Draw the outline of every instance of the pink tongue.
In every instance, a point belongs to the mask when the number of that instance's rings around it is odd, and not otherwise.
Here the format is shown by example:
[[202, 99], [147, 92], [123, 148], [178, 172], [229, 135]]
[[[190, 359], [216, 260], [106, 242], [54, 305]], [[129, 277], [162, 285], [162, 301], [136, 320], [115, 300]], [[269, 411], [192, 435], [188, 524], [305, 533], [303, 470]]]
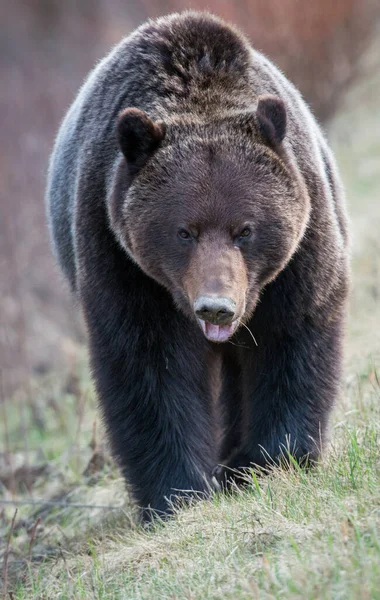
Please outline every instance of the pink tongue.
[[202, 329], [207, 338], [212, 341], [218, 342], [222, 342], [227, 341], [231, 334], [233, 329], [233, 324], [225, 325], [221, 326], [217, 325], [201, 320]]

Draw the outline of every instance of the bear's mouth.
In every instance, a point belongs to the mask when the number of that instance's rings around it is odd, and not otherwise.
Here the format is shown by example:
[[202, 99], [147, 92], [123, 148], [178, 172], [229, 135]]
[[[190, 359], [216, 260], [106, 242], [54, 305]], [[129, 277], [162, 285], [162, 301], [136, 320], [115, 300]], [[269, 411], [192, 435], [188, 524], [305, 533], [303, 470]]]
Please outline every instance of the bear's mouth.
[[198, 320], [202, 328], [202, 330], [205, 336], [209, 341], [221, 343], [225, 342], [232, 336], [236, 329], [238, 325], [238, 320], [234, 320], [232, 323], [224, 325], [218, 325], [205, 321], [199, 318]]

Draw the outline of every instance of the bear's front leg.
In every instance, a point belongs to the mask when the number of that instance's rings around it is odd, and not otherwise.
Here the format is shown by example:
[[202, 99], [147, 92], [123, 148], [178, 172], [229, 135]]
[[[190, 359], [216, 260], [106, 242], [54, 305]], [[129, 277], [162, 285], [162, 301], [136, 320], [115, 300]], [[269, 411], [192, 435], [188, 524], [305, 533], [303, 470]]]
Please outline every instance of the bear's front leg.
[[289, 461], [289, 454], [303, 467], [318, 460], [325, 440], [328, 417], [338, 392], [341, 367], [342, 318], [332, 322], [318, 325], [306, 320], [291, 333], [290, 330], [273, 333], [268, 329], [260, 333], [256, 327], [258, 346], [242, 354], [242, 364], [244, 397], [243, 420], [245, 424], [242, 445], [214, 473], [221, 482], [230, 479], [241, 480], [238, 471], [256, 465], [263, 469]]
[[[109, 297], [109, 312], [92, 293], [85, 298], [84, 309], [89, 335], [91, 363], [98, 396], [113, 453], [128, 483], [145, 520], [150, 519], [156, 513], [161, 516], [170, 513], [170, 501], [176, 496], [206, 495], [209, 491], [209, 478], [216, 459], [211, 420], [210, 397], [205, 356], [207, 345], [200, 331], [179, 314], [154, 283], [146, 280], [146, 289], [138, 291], [136, 282], [132, 292], [125, 288], [120, 296]], [[110, 292], [110, 281], [102, 293], [107, 297]]]

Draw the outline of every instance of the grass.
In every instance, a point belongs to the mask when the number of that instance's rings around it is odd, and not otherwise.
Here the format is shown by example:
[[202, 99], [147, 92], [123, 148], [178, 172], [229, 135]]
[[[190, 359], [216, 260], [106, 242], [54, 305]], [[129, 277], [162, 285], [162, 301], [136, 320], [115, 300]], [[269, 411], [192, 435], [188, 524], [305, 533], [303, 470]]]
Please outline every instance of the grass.
[[66, 538], [59, 541], [60, 553], [36, 566], [32, 562], [24, 572], [23, 582], [14, 588], [14, 599], [100, 599], [203, 598], [215, 599], [276, 598], [353, 598], [380, 598], [380, 469], [379, 458], [380, 426], [380, 390], [373, 367], [348, 385], [347, 391], [350, 408], [334, 426], [332, 445], [323, 463], [312, 473], [306, 473], [294, 467], [287, 472], [275, 471], [263, 480], [253, 479], [247, 490], [228, 495], [215, 495], [210, 502], [201, 502], [189, 509], [180, 511], [174, 520], [147, 530], [133, 526], [133, 522], [122, 511], [101, 521], [87, 522], [78, 540], [77, 523], [72, 523], [70, 514], [63, 520], [56, 514], [51, 518], [66, 529]]
[[[79, 504], [124, 506], [120, 509], [19, 506], [14, 529], [10, 531], [14, 508], [7, 506], [0, 514], [0, 552], [8, 557], [7, 586], [2, 597], [24, 600], [252, 599], [380, 599], [380, 252], [378, 234], [380, 227], [380, 187], [378, 130], [380, 115], [376, 113], [380, 81], [374, 77], [352, 94], [342, 114], [332, 125], [330, 134], [346, 184], [353, 228], [353, 287], [348, 328], [346, 382], [332, 419], [331, 442], [319, 467], [308, 474], [293, 466], [286, 472], [275, 469], [267, 478], [252, 478], [247, 489], [228, 495], [216, 495], [210, 500], [180, 511], [172, 521], [146, 529], [136, 525], [123, 483], [108, 456], [99, 427], [93, 428], [98, 416], [85, 362], [74, 372], [33, 384], [26, 399], [20, 398], [6, 404], [5, 458], [0, 455], [0, 476], [12, 471], [15, 480], [0, 488], [0, 499], [44, 498]], [[34, 476], [27, 481], [28, 468]], [[6, 541], [11, 532], [12, 538], [8, 547]]]

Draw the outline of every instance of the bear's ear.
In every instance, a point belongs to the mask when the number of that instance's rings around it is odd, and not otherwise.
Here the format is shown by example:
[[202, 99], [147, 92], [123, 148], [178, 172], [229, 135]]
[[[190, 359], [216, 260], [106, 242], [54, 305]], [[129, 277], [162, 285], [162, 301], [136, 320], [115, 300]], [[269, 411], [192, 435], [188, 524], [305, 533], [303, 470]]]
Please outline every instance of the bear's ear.
[[130, 170], [135, 173], [145, 164], [148, 159], [157, 149], [165, 136], [165, 125], [162, 123], [156, 123], [151, 120], [146, 113], [136, 108], [127, 108], [119, 114], [117, 125], [117, 136], [120, 147], [127, 161]]
[[277, 148], [279, 147], [285, 137], [287, 118], [285, 106], [283, 100], [273, 95], [264, 95], [258, 97], [258, 104], [256, 114], [259, 127], [261, 133], [265, 139], [272, 147]]

